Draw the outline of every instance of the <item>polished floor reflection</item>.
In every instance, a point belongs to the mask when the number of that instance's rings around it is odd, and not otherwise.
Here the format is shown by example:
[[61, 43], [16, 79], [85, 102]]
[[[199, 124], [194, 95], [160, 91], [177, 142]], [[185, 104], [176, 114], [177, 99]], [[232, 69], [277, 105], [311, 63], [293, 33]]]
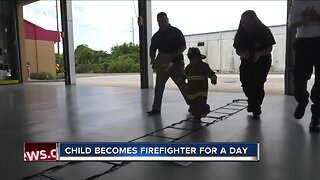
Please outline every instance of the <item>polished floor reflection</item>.
[[[64, 166], [51, 171], [45, 171], [43, 176], [37, 176], [31, 179], [85, 179], [102, 173], [114, 165], [108, 163], [100, 162], [84, 162], [68, 164], [64, 162], [57, 163], [43, 162], [32, 163], [23, 162], [23, 142], [127, 142], [151, 132], [166, 127], [189, 117], [188, 108], [179, 92], [174, 90], [165, 91], [162, 114], [158, 116], [146, 116], [146, 111], [151, 108], [153, 97], [153, 90], [145, 90], [130, 88], [119, 88], [76, 86], [25, 84], [17, 85], [0, 86], [0, 133], [1, 179], [18, 179], [39, 173], [58, 164]], [[96, 179], [100, 179], [216, 179], [320, 179], [320, 134], [308, 132], [308, 126], [311, 115], [308, 108], [305, 117], [301, 120], [295, 120], [292, 115], [296, 104], [293, 97], [287, 96], [266, 96], [263, 106], [263, 113], [260, 120], [252, 120], [245, 110], [239, 112], [222, 121], [213, 124], [178, 140], [180, 142], [260, 142], [260, 162], [194, 162], [186, 166], [182, 166], [172, 162], [132, 162], [112, 172], [103, 175]], [[241, 93], [224, 93], [210, 92], [208, 101], [212, 109], [223, 106], [235, 99], [245, 98]], [[158, 132], [159, 136], [179, 137], [184, 135], [185, 131], [176, 131], [170, 130]], [[138, 142], [148, 142], [152, 141], [167, 142], [166, 138], [146, 137]], [[198, 128], [196, 123], [179, 124], [180, 128]], [[204, 122], [212, 119], [204, 118]]]

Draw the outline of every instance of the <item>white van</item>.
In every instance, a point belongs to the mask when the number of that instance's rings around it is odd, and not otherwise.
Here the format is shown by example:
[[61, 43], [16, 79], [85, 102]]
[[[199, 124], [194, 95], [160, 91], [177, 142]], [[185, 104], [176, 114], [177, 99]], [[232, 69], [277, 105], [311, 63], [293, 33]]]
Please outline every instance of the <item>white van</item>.
[[0, 64], [0, 80], [2, 80], [6, 79], [11, 76], [11, 71], [8, 64]]

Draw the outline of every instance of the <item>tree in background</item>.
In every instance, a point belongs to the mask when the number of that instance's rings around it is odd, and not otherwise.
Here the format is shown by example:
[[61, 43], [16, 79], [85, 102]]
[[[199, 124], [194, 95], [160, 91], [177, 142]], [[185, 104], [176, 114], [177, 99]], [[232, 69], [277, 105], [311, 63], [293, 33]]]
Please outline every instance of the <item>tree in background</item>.
[[94, 50], [92, 50], [92, 49], [87, 46], [89, 45], [83, 44], [82, 45], [78, 45], [75, 50], [75, 61], [76, 65], [81, 64], [92, 64], [90, 63], [94, 62]]
[[128, 73], [139, 72], [140, 68], [139, 69], [140, 65], [139, 63], [140, 59], [139, 52], [139, 46], [135, 44], [131, 43], [127, 44], [128, 43], [124, 43], [121, 45], [117, 45], [112, 47], [111, 50], [110, 60], [108, 61], [104, 64], [104, 68], [107, 69], [107, 72], [122, 73]]
[[86, 44], [78, 45], [75, 50], [76, 72], [79, 73], [104, 73], [108, 72], [113, 73], [122, 73], [139, 72], [139, 46], [132, 43], [127, 44], [126, 42], [121, 45], [116, 45], [111, 48], [111, 54], [101, 50], [97, 51], [90, 48]]
[[107, 60], [109, 57], [111, 55], [106, 52], [101, 50], [97, 51], [94, 51], [94, 58], [93, 58], [95, 63], [102, 63], [106, 61], [107, 61]]
[[112, 47], [111, 50], [111, 58], [120, 57], [118, 56], [126, 55], [136, 62], [139, 62], [139, 45], [131, 43], [127, 44], [128, 43], [124, 43], [121, 45], [117, 45]]
[[96, 51], [88, 47], [88, 45], [84, 44], [80, 44], [82, 45], [78, 45], [75, 50], [75, 59], [76, 69], [76, 73], [101, 73], [105, 72], [104, 68], [103, 67], [103, 63], [105, 63], [107, 61], [109, 54], [107, 54], [107, 52], [99, 50], [100, 51]]

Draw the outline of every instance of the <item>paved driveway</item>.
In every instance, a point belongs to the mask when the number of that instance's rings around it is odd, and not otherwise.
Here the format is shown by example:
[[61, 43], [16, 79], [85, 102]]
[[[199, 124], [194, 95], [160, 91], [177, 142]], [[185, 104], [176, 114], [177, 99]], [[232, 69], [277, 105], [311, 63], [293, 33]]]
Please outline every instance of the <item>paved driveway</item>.
[[[140, 88], [140, 74], [107, 73], [105, 74], [77, 74], [76, 77], [77, 77], [76, 81], [77, 85], [86, 86], [96, 86], [117, 87], [121, 87]], [[217, 74], [218, 78], [218, 84], [214, 87], [213, 85], [209, 86], [209, 91], [222, 92], [242, 92], [241, 84], [239, 80], [239, 74]], [[284, 74], [269, 74], [265, 85], [265, 89], [267, 94], [272, 94], [277, 95], [284, 94]], [[177, 89], [177, 87], [170, 78], [166, 85], [166, 89]], [[308, 86], [309, 90], [312, 86], [314, 80], [313, 76], [309, 82]], [[62, 85], [65, 83], [61, 82], [56, 82], [53, 84], [59, 83]], [[155, 80], [155, 74], [154, 76], [154, 82]]]

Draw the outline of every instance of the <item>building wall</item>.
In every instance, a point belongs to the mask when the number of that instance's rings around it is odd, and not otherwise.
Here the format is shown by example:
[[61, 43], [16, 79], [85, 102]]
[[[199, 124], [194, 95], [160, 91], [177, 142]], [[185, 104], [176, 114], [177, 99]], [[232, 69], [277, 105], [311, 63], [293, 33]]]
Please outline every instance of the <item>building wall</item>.
[[55, 67], [54, 46], [53, 42], [48, 41], [34, 40], [30, 40], [26, 39], [25, 44], [26, 42], [26, 56], [27, 62], [31, 63], [30, 64], [30, 72], [34, 73], [39, 72], [47, 72], [53, 74], [57, 73], [56, 72]]
[[30, 72], [34, 73], [37, 72], [38, 72], [37, 54], [36, 49], [36, 44], [35, 40], [25, 40], [26, 48], [26, 62], [29, 63], [30, 63]]
[[19, 33], [18, 31], [19, 36], [19, 40], [20, 48], [19, 47], [20, 53], [20, 59], [21, 69], [20, 67], [22, 79], [22, 83], [28, 82], [28, 74], [26, 64], [27, 66], [26, 53], [26, 48], [24, 36], [25, 34], [24, 24], [23, 13], [23, 5], [21, 2], [17, 5], [18, 21], [18, 25]]
[[54, 49], [54, 44], [53, 42], [43, 41], [37, 41], [38, 43], [38, 71], [41, 72], [47, 72], [52, 74], [56, 74], [55, 56]]
[[[239, 68], [240, 62], [240, 57], [235, 53], [235, 49], [233, 47], [233, 40], [237, 30], [230, 30], [232, 31], [227, 31], [207, 33], [190, 35], [185, 36], [187, 47], [186, 51], [184, 52], [185, 58], [186, 63], [189, 63], [187, 56], [186, 58], [187, 51], [189, 47], [198, 47], [203, 54], [207, 56], [205, 60], [210, 66], [212, 69], [227, 73], [237, 73]], [[272, 63], [271, 72], [282, 73], [285, 71], [286, 33], [286, 25], [280, 25], [278, 26], [273, 26], [269, 27], [275, 37], [276, 45], [274, 45], [272, 53], [273, 62]], [[203, 42], [205, 46], [199, 46], [198, 42], [199, 43]]]

